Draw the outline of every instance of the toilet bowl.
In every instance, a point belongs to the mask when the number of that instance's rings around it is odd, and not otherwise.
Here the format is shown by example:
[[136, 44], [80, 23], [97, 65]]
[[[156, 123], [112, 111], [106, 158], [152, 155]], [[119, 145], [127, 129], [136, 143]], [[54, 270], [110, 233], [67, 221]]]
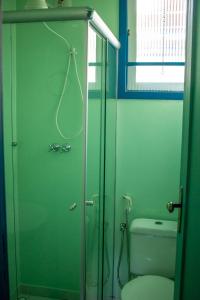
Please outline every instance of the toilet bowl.
[[132, 280], [127, 283], [122, 290], [121, 297], [122, 300], [173, 300], [174, 288], [174, 282], [171, 280], [167, 278], [161, 276], [151, 275], [143, 275], [145, 276], [140, 276], [135, 279]]
[[130, 229], [130, 270], [134, 277], [137, 276], [135, 279], [131, 280], [122, 288], [121, 295], [121, 300], [173, 300], [174, 288], [174, 282], [169, 278], [174, 278], [175, 272], [176, 243], [177, 229], [177, 222], [172, 221], [149, 219], [134, 219], [131, 224]]

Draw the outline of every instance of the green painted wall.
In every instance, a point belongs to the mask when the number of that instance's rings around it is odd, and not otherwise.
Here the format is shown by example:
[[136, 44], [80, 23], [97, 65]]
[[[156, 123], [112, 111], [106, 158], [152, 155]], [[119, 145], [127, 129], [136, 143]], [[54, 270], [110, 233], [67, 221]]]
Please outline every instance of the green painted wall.
[[2, 3], [3, 10], [15, 10], [16, 8], [16, 0], [7, 0], [9, 1], [3, 0]]
[[178, 198], [178, 189], [180, 176], [181, 143], [182, 121], [182, 103], [177, 101], [125, 101], [121, 100], [118, 104], [117, 158], [117, 193], [119, 202], [122, 194], [128, 194], [132, 195], [134, 201], [133, 206], [132, 217], [145, 217], [167, 219], [176, 218], [176, 215], [169, 215], [166, 209], [166, 203], [169, 201], [176, 201]]

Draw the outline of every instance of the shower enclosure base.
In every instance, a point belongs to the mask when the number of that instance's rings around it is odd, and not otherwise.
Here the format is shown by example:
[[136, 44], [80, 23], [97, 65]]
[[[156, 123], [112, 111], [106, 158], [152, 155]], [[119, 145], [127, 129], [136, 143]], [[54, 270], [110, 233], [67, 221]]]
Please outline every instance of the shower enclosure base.
[[68, 290], [56, 289], [51, 288], [47, 287], [40, 286], [36, 286], [21, 284], [19, 288], [19, 294], [21, 296], [17, 299], [22, 300], [61, 300], [59, 299], [66, 300], [79, 300], [80, 298], [80, 293], [77, 291]]
[[18, 299], [19, 300], [58, 300], [60, 299], [52, 298], [45, 297], [35, 296], [25, 295], [21, 295]]

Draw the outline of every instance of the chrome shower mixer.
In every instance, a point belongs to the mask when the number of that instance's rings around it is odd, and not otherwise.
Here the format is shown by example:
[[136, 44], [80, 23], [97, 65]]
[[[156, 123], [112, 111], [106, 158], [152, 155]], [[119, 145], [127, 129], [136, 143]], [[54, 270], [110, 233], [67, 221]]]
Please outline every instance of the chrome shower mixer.
[[50, 144], [49, 147], [49, 152], [61, 152], [61, 153], [65, 152], [69, 152], [71, 149], [71, 145], [67, 144], [63, 144], [53, 143], [54, 144]]

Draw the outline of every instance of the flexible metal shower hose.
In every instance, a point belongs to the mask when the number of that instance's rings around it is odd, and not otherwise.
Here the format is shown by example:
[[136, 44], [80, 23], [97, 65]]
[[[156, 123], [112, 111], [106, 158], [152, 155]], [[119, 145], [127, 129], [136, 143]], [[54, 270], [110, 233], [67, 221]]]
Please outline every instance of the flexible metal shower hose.
[[128, 222], [128, 212], [126, 208], [125, 213], [125, 223], [121, 223], [120, 225], [121, 237], [120, 249], [118, 262], [117, 267], [117, 277], [118, 283], [121, 289], [122, 289], [125, 284], [125, 283], [122, 282], [120, 275], [120, 270], [122, 259], [124, 247], [125, 241], [125, 231], [126, 233], [126, 247], [127, 261], [127, 265], [128, 281], [130, 278], [130, 258], [129, 241], [129, 236], [128, 227], [129, 229]]

